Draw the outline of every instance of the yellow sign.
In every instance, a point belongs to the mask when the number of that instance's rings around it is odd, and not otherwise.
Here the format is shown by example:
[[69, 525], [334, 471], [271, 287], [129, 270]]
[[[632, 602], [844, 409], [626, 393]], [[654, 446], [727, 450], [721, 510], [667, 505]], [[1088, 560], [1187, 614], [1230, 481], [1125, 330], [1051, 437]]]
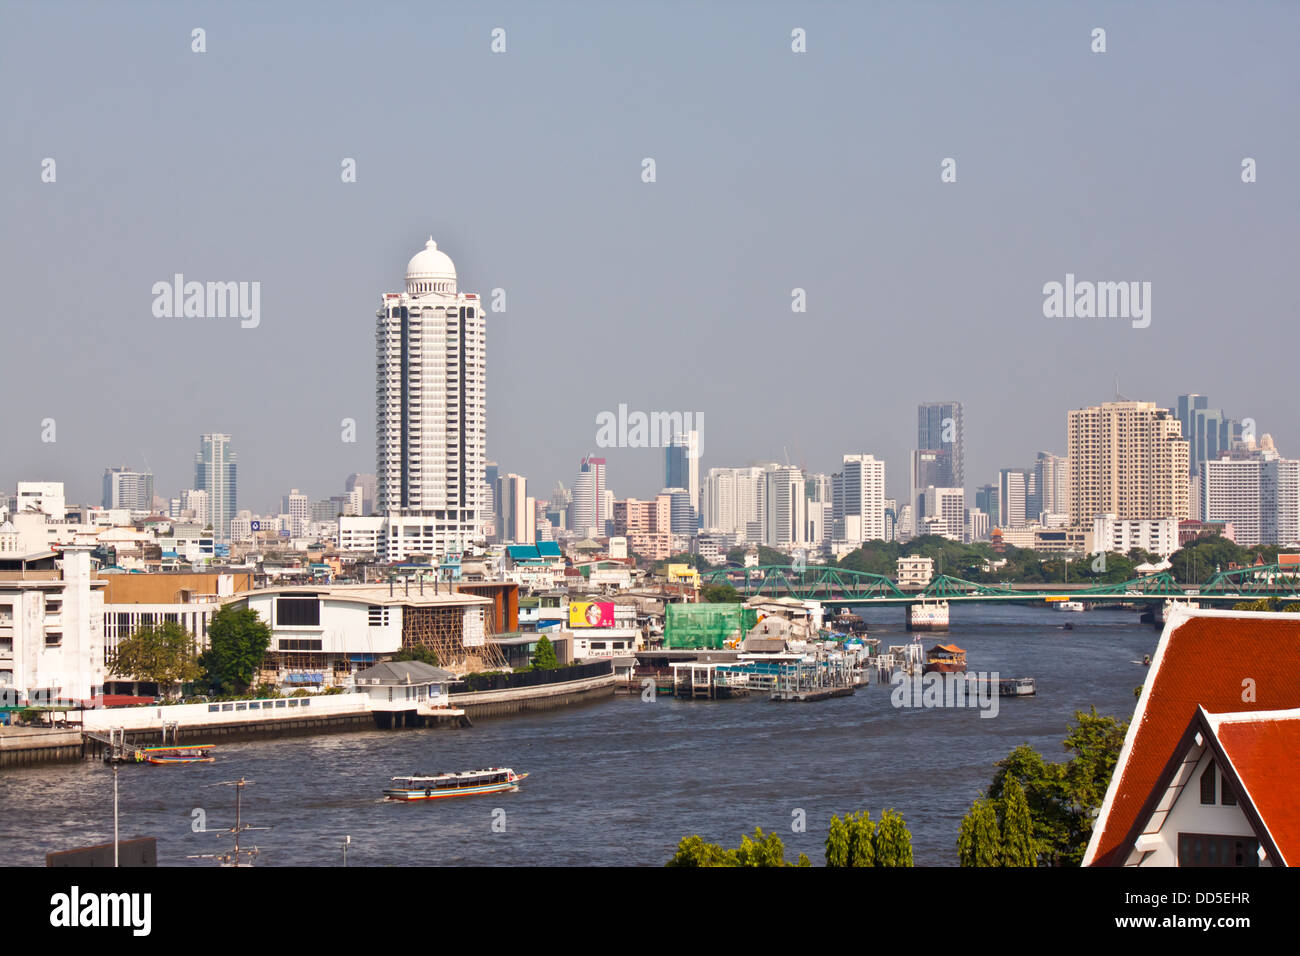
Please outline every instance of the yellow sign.
[[569, 627], [614, 627], [614, 604], [610, 602], [570, 602], [569, 607]]

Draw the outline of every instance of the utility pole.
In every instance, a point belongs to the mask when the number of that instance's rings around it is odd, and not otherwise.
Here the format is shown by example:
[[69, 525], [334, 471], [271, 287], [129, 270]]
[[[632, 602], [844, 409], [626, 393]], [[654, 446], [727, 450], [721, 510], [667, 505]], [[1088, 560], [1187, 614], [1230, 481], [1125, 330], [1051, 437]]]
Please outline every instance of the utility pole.
[[119, 768], [116, 762], [113, 767], [114, 805], [114, 868], [119, 867], [119, 819], [118, 796], [118, 774]]

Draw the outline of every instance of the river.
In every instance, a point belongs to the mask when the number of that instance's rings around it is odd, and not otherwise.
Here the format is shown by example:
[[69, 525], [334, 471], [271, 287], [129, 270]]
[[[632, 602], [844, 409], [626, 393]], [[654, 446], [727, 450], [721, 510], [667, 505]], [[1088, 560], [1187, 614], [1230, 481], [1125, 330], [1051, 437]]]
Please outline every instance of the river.
[[[1159, 633], [1127, 611], [1058, 612], [1042, 607], [953, 605], [949, 632], [929, 636], [967, 649], [970, 670], [1037, 678], [1037, 697], [1001, 700], [996, 718], [981, 718], [977, 709], [896, 709], [887, 686], [861, 687], [853, 697], [810, 703], [774, 703], [760, 696], [712, 703], [621, 695], [581, 707], [479, 721], [469, 729], [377, 731], [218, 745], [215, 764], [165, 767], [125, 765], [119, 773], [121, 837], [156, 836], [160, 866], [212, 865], [187, 856], [230, 849], [230, 837], [192, 831], [198, 809], [211, 829], [232, 825], [235, 791], [224, 783], [245, 776], [244, 822], [272, 829], [244, 834], [261, 849], [257, 865], [341, 865], [343, 837], [351, 835], [348, 865], [663, 865], [685, 834], [732, 846], [757, 826], [780, 833], [790, 860], [802, 851], [820, 865], [830, 815], [869, 809], [874, 820], [890, 806], [903, 815], [912, 834], [916, 865], [954, 866], [959, 820], [992, 776], [993, 764], [1022, 742], [1057, 761], [1074, 711], [1090, 708], [1128, 720], [1146, 669], [1131, 663], [1154, 651]], [[44, 865], [44, 853], [112, 840], [112, 772], [100, 762], [0, 770], [0, 841], [6, 865]], [[531, 774], [518, 792], [414, 804], [386, 803], [379, 792], [393, 775], [506, 765]], [[883, 646], [908, 641], [900, 608], [861, 611]], [[791, 830], [799, 810], [807, 819], [804, 833]]]

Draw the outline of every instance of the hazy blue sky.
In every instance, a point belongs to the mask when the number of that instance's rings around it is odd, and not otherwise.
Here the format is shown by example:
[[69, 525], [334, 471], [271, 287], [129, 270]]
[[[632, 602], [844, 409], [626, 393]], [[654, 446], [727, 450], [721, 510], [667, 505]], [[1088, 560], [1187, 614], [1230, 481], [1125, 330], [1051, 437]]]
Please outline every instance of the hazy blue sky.
[[[129, 3], [0, 3], [0, 180], [4, 313], [0, 488], [22, 479], [65, 480], [70, 498], [96, 502], [105, 465], [152, 466], [160, 495], [190, 487], [200, 432], [228, 431], [240, 456], [240, 506], [263, 511], [293, 485], [318, 498], [339, 492], [348, 472], [374, 470], [374, 314], [381, 292], [402, 290], [405, 264], [431, 234], [456, 263], [462, 291], [507, 290], [508, 311], [488, 317], [488, 454], [543, 498], [595, 448], [596, 414], [618, 408], [704, 413], [703, 468], [783, 458], [829, 473], [847, 451], [884, 456], [892, 494], [904, 495], [918, 401], [965, 402], [969, 488], [1045, 449], [1064, 453], [1066, 410], [1124, 394], [1169, 405], [1189, 390], [1272, 433], [1284, 455], [1300, 457], [1300, 427], [1295, 419], [1299, 4], [1081, 4]], [[1123, 319], [1044, 319], [1042, 286], [1070, 272], [1082, 279], [1152, 282], [1151, 326], [1139, 330]], [[189, 279], [261, 282], [261, 326], [247, 330], [235, 319], [154, 318], [151, 286], [180, 272]], [[661, 450], [608, 450], [608, 485], [621, 496], [653, 494], [663, 482]], [[1258, 161], [1258, 183], [1241, 183], [1242, 157]], [[340, 441], [342, 418], [358, 420], [356, 444]], [[939, 182], [943, 158], [956, 158], [957, 183]], [[490, 52], [492, 28], [506, 28], [507, 53]], [[358, 182], [341, 183], [342, 158], [356, 158]], [[807, 313], [791, 313], [792, 288], [807, 289]], [[1092, 28], [1106, 29], [1107, 53], [1090, 52]], [[641, 182], [642, 158], [657, 160], [657, 183]], [[790, 52], [794, 27], [807, 30], [807, 53]], [[205, 29], [207, 53], [191, 53], [192, 28]], [[56, 159], [57, 182], [41, 182], [43, 158]], [[44, 418], [55, 419], [57, 442], [41, 442]]]

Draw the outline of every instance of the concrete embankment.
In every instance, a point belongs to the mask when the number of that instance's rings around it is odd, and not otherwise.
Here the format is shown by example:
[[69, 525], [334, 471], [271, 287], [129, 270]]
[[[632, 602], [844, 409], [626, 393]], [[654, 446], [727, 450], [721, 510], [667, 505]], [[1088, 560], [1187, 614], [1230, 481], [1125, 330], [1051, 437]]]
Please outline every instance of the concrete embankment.
[[0, 728], [0, 768], [49, 762], [79, 760], [83, 755], [83, 734], [78, 730], [13, 727]]
[[[340, 694], [306, 698], [104, 709], [84, 712], [82, 729], [0, 728], [0, 767], [103, 756], [110, 736], [129, 747], [137, 747], [257, 739], [366, 730], [393, 724], [393, 714], [371, 710], [367, 694]], [[452, 709], [461, 709], [471, 719], [553, 709], [597, 700], [614, 694], [616, 678], [611, 672], [576, 680], [450, 695]]]
[[613, 695], [616, 678], [611, 672], [600, 676], [554, 684], [456, 694], [451, 695], [452, 706], [464, 709], [470, 719], [506, 715], [523, 712], [547, 710], [595, 700]]

